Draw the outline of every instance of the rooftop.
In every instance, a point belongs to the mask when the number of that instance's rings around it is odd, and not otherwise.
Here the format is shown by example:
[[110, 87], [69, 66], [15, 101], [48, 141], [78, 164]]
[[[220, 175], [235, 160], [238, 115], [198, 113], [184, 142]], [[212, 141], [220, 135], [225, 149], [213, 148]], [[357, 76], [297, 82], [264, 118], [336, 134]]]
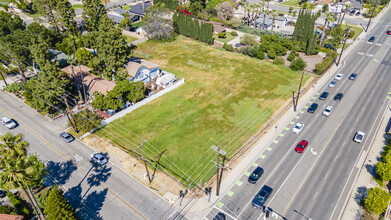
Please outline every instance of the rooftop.
[[128, 72], [130, 76], [135, 77], [139, 68], [144, 66], [145, 67], [149, 69], [151, 69], [155, 68], [160, 67], [159, 65], [146, 60], [134, 57], [130, 59], [129, 60], [125, 67]]

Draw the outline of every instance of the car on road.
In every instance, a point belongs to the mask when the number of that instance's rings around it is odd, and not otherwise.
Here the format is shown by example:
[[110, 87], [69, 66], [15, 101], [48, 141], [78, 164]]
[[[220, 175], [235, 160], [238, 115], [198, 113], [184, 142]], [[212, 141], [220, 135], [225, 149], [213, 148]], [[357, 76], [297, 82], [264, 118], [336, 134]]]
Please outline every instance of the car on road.
[[324, 100], [328, 97], [329, 93], [328, 92], [324, 92], [320, 95], [319, 99], [322, 100]]
[[336, 80], [332, 80], [329, 84], [328, 87], [333, 88], [337, 82]]
[[339, 81], [340, 80], [342, 79], [343, 75], [344, 74], [340, 73], [336, 75], [334, 79]]
[[331, 112], [332, 114], [333, 108], [332, 106], [328, 106], [323, 112], [322, 115], [327, 117], [330, 116]]
[[75, 138], [70, 134], [66, 132], [63, 132], [59, 134], [59, 137], [65, 141], [67, 143], [72, 142]]
[[13, 120], [7, 117], [3, 117], [1, 120], [1, 123], [6, 127], [9, 129], [12, 129], [16, 127], [17, 125]]
[[369, 42], [374, 42], [375, 40], [375, 36], [371, 36], [368, 41]]
[[226, 220], [225, 214], [220, 212], [212, 219], [215, 220]]
[[299, 142], [295, 149], [296, 152], [299, 153], [303, 153], [305, 149], [308, 145], [308, 141], [304, 140], [303, 140]]
[[294, 134], [299, 134], [302, 129], [303, 129], [304, 125], [304, 123], [302, 122], [298, 122], [295, 126], [292, 131]]
[[94, 153], [91, 155], [91, 159], [95, 162], [101, 164], [99, 165], [103, 165], [107, 163], [108, 161], [108, 160], [105, 156], [100, 153]]
[[309, 113], [313, 113], [317, 110], [318, 106], [318, 104], [316, 103], [312, 103], [310, 107], [308, 108], [307, 112]]
[[391, 35], [391, 30], [390, 30], [386, 32], [388, 34], [386, 35]]
[[355, 80], [357, 76], [357, 73], [353, 73], [349, 76], [349, 80]]
[[272, 188], [266, 185], [265, 184], [255, 196], [252, 202], [252, 206], [257, 209], [262, 209], [262, 208], [264, 204], [267, 200], [270, 195], [272, 194], [273, 190]]
[[261, 167], [258, 166], [251, 174], [248, 179], [248, 182], [254, 184], [255, 184], [262, 175], [264, 171]]
[[343, 93], [338, 93], [338, 95], [337, 93], [333, 99], [334, 99], [334, 100], [339, 102], [339, 100], [340, 102], [343, 97]]
[[359, 16], [360, 14], [360, 12], [359, 11], [354, 15]]
[[365, 133], [361, 131], [358, 131], [354, 136], [353, 141], [358, 142], [356, 143], [361, 143], [363, 140], [365, 136]]

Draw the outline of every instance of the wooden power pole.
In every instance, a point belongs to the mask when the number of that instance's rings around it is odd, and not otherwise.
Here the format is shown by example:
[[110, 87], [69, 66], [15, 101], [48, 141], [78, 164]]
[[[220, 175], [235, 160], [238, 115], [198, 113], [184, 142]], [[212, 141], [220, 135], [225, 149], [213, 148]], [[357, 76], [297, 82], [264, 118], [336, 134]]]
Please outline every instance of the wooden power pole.
[[0, 74], [5, 84], [6, 87], [8, 85], [2, 72], [0, 70]]
[[217, 148], [214, 144], [213, 146], [210, 147], [217, 152], [217, 160], [216, 164], [217, 172], [216, 179], [217, 177], [216, 186], [216, 196], [219, 196], [219, 191], [221, 182], [220, 175], [220, 168], [223, 169], [223, 167], [221, 167], [220, 163], [219, 159], [220, 161], [220, 154], [224, 156], [225, 156], [226, 152], [222, 150], [221, 151], [219, 145]]
[[70, 116], [70, 121], [73, 129], [77, 134], [78, 132], [74, 118], [72, 114], [72, 112], [69, 107], [67, 100], [65, 97], [65, 96], [63, 97], [67, 108], [67, 112], [68, 112]]
[[298, 91], [296, 99], [295, 109], [296, 111], [296, 107], [298, 104], [299, 97], [302, 84], [303, 77], [304, 75], [304, 71], [302, 71], [302, 74], [300, 82]]
[[151, 178], [149, 173], [149, 169], [148, 169], [146, 161], [144, 155], [142, 148], [143, 146], [146, 142], [145, 140], [137, 149], [140, 149], [143, 161], [144, 161], [144, 163], [147, 174], [149, 182], [151, 183]]

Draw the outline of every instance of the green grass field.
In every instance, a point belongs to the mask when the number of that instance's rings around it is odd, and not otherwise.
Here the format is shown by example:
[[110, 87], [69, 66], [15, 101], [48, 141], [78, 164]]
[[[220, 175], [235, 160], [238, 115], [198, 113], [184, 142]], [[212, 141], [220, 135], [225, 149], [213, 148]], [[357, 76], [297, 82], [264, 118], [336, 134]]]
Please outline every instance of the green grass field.
[[289, 1], [285, 1], [279, 4], [282, 5], [289, 6], [298, 7], [299, 1], [297, 0], [287, 0]]
[[132, 7], [130, 5], [127, 5], [122, 7], [124, 10], [128, 10]]
[[[136, 46], [135, 56], [146, 58], [150, 61], [159, 64], [163, 69], [172, 73], [181, 78], [185, 78], [185, 84], [146, 105], [141, 107], [101, 129], [96, 133], [108, 139], [113, 143], [128, 149], [135, 149], [145, 140], [149, 141], [142, 147], [148, 160], [159, 161], [158, 167], [167, 169], [172, 174], [186, 183], [185, 179], [196, 183], [205, 182], [215, 173], [215, 167], [211, 160], [215, 160], [216, 153], [210, 149], [213, 144], [219, 145], [226, 152], [229, 159], [272, 115], [279, 108], [291, 98], [291, 91], [297, 90], [300, 78], [300, 74], [284, 67], [274, 65], [270, 63], [236, 53], [220, 50], [184, 37], [180, 36], [173, 42], [159, 43], [149, 41]], [[113, 131], [118, 132], [119, 135], [114, 135]], [[306, 76], [305, 81], [310, 77]]]
[[[349, 25], [348, 26], [353, 29], [355, 34], [354, 33], [353, 39], [356, 39], [358, 36], [363, 30], [361, 27]], [[344, 28], [348, 25], [343, 24], [342, 27]]]
[[124, 35], [123, 33], [123, 35], [125, 38], [127, 43], [130, 43], [138, 39], [139, 38], [131, 37], [133, 36]]
[[131, 26], [135, 28], [137, 28], [145, 25], [146, 23], [144, 21], [140, 21], [136, 23], [133, 23]]
[[73, 7], [71, 8], [76, 9], [83, 9], [83, 5], [79, 4], [76, 4], [71, 6]]
[[229, 33], [226, 33], [226, 38], [218, 38], [218, 37], [215, 33], [213, 36], [214, 39], [218, 41], [223, 43], [227, 43], [235, 38], [235, 36], [233, 36]]

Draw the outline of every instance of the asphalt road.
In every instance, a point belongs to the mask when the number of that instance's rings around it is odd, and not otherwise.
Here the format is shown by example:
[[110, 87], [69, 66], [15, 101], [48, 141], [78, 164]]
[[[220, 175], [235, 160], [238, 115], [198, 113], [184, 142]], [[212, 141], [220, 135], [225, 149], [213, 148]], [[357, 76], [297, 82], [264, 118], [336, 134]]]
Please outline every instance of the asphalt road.
[[[40, 159], [46, 163], [49, 176], [45, 181], [45, 185], [56, 183], [62, 186], [66, 191], [65, 196], [77, 210], [78, 215], [83, 219], [161, 219], [161, 216], [171, 207], [167, 202], [149, 189], [131, 177], [109, 161], [105, 166], [99, 166], [90, 162], [90, 155], [94, 152], [80, 142], [76, 140], [68, 144], [59, 139], [58, 134], [63, 131], [62, 127], [45, 118], [25, 105], [4, 92], [0, 92], [0, 117], [8, 116], [16, 120], [20, 125], [10, 131], [14, 135], [20, 133], [24, 134], [24, 139], [30, 143], [29, 149], [29, 153], [37, 153]], [[0, 134], [4, 134], [10, 130], [3, 126], [0, 126]], [[109, 159], [111, 155], [107, 155]]]
[[[257, 155], [252, 166], [247, 171], [218, 202], [206, 218], [211, 220], [219, 212], [224, 212], [229, 219], [261, 219], [266, 215], [260, 210], [254, 209], [251, 204], [253, 197], [259, 190], [265, 184], [273, 188], [273, 193], [266, 203], [267, 207], [273, 210], [276, 215], [289, 219], [338, 219], [342, 211], [349, 191], [356, 175], [369, 147], [375, 131], [383, 113], [389, 105], [391, 88], [391, 55], [389, 51], [391, 43], [391, 36], [386, 36], [385, 31], [391, 29], [390, 10], [370, 32], [367, 36], [341, 65], [339, 72], [344, 74], [343, 78], [338, 82], [334, 88], [323, 86], [304, 108], [299, 111], [281, 134], [276, 134], [276, 138], [262, 155]], [[266, 171], [257, 184], [251, 184], [247, 182], [248, 175], [259, 165]], [[294, 151], [296, 144], [303, 139], [309, 140], [309, 145], [303, 154], [299, 154]], [[351, 141], [356, 131], [362, 131], [366, 133], [364, 141], [360, 144]], [[305, 127], [297, 136], [291, 132], [293, 127], [298, 122], [305, 122]], [[319, 107], [314, 114], [306, 113], [306, 109], [312, 102], [318, 103]], [[330, 104], [335, 109], [329, 117], [322, 116], [322, 111]], [[327, 90], [331, 95], [324, 101], [319, 101], [319, 94]], [[333, 101], [333, 97], [340, 92], [345, 95], [340, 102]], [[359, 73], [356, 80], [349, 80], [348, 76], [354, 72]], [[372, 35], [376, 36], [375, 43], [367, 43], [368, 38]]]

